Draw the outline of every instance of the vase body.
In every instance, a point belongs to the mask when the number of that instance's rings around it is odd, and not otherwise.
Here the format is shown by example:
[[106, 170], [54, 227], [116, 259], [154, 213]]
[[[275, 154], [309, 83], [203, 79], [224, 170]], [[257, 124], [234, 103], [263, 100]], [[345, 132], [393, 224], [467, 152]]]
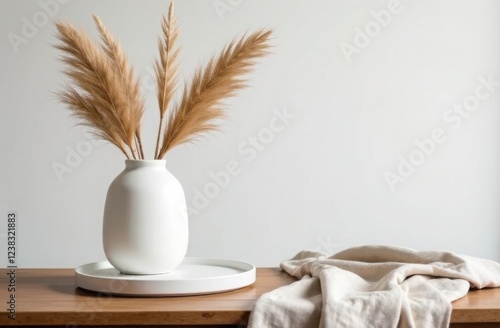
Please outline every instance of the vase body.
[[182, 261], [186, 255], [188, 244], [188, 222], [186, 201], [183, 189], [178, 180], [167, 170], [165, 160], [125, 160], [125, 168], [112, 182], [107, 193], [104, 211], [103, 224], [103, 243], [104, 251], [109, 262], [123, 274], [161, 274], [173, 271]]

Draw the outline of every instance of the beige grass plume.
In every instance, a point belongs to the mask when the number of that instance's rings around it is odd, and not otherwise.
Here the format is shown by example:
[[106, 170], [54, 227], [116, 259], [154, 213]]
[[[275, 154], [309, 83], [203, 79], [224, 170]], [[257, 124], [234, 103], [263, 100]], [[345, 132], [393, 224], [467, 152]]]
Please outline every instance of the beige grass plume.
[[135, 140], [142, 110], [131, 105], [130, 95], [135, 94], [130, 86], [135, 84], [130, 80], [134, 77], [130, 75], [122, 76], [119, 71], [115, 69], [116, 64], [107, 54], [102, 52], [96, 44], [83, 32], [78, 30], [68, 23], [56, 23], [59, 38], [62, 44], [55, 46], [64, 53], [62, 60], [67, 66], [65, 73], [71, 80], [73, 85], [67, 85], [64, 91], [59, 92], [60, 99], [70, 107], [75, 115], [82, 120], [84, 125], [91, 127], [96, 135], [114, 144], [124, 153], [127, 158], [139, 158], [136, 151]]
[[255, 59], [266, 54], [269, 47], [268, 42], [271, 32], [267, 30], [261, 30], [252, 34], [248, 38], [243, 37], [237, 42], [233, 41], [221, 52], [217, 58], [212, 58], [205, 67], [197, 69], [190, 87], [185, 86], [180, 104], [170, 115], [167, 127], [165, 131], [162, 146], [158, 158], [162, 158], [168, 150], [182, 143], [190, 141], [201, 133], [212, 131], [217, 128], [213, 121], [224, 117], [224, 108], [222, 102], [226, 98], [234, 96], [236, 92], [246, 86], [242, 76], [249, 73]]
[[144, 109], [144, 103], [140, 94], [140, 80], [134, 78], [134, 72], [132, 68], [130, 68], [125, 54], [122, 52], [120, 44], [114, 40], [111, 34], [97, 15], [93, 15], [94, 20], [101, 36], [104, 45], [103, 45], [102, 49], [108, 56], [112, 64], [120, 77], [128, 99], [128, 104], [132, 122], [135, 122], [135, 140], [139, 157], [144, 159], [144, 153], [142, 148], [142, 144], [140, 136], [141, 130], [141, 120]]
[[[118, 147], [128, 159], [145, 159], [141, 139], [141, 120], [144, 109], [144, 103], [140, 93], [140, 80], [136, 78], [119, 43], [115, 40], [99, 18], [94, 15], [94, 19], [103, 43], [100, 47], [85, 34], [68, 23], [56, 23], [58, 38], [62, 43], [55, 47], [63, 52], [62, 60], [66, 65], [64, 72], [72, 82], [58, 93], [60, 100], [68, 106], [83, 125], [91, 127], [94, 134]], [[179, 104], [173, 104], [173, 98], [176, 90], [179, 49], [176, 45], [179, 34], [176, 24], [173, 3], [170, 3], [168, 17], [162, 17], [162, 36], [158, 40], [159, 57], [155, 63], [157, 86], [157, 94], [160, 116], [157, 140], [154, 155], [154, 159], [162, 159], [169, 150], [182, 143], [191, 141], [201, 134], [217, 129], [216, 120], [224, 117], [224, 100], [235, 95], [237, 91], [245, 87], [244, 75], [250, 72], [256, 60], [266, 54], [269, 47], [270, 30], [261, 30], [228, 44], [218, 56], [213, 58], [203, 67], [197, 69], [190, 84], [186, 83]]]
[[157, 83], [157, 94], [160, 113], [160, 120], [156, 144], [155, 151], [155, 158], [159, 158], [159, 152], [160, 140], [165, 114], [172, 99], [176, 88], [178, 64], [177, 59], [179, 54], [179, 50], [176, 46], [176, 42], [179, 35], [179, 31], [176, 26], [176, 20], [174, 16], [174, 6], [172, 1], [169, 6], [168, 19], [162, 16], [162, 27], [163, 37], [158, 39], [159, 58], [155, 64]]

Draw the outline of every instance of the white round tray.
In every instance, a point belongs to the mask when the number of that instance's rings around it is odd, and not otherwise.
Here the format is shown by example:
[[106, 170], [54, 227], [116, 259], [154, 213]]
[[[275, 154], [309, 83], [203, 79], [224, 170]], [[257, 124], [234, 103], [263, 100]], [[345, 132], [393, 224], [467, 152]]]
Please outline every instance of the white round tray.
[[88, 290], [119, 295], [138, 296], [174, 296], [216, 293], [237, 289], [253, 284], [256, 278], [255, 267], [250, 264], [231, 260], [204, 258], [192, 258], [186, 257], [180, 266], [170, 273], [155, 275], [130, 275], [122, 274], [107, 261], [97, 262], [84, 265], [75, 269], [75, 281], [77, 286]]

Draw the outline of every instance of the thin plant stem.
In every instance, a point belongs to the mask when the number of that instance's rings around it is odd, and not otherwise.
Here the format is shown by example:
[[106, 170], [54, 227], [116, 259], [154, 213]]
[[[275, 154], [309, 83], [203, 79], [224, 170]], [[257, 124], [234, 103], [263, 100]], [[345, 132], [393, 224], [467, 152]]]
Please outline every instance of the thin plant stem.
[[161, 117], [160, 120], [156, 143], [155, 152], [154, 158], [157, 159], [162, 159], [160, 158], [159, 157], [159, 152], [160, 140], [162, 129], [163, 121], [163, 117]]
[[136, 141], [137, 145], [136, 146], [138, 149], [139, 154], [141, 159], [145, 159], [145, 157], [144, 153], [140, 136], [138, 131], [136, 131], [135, 134]]

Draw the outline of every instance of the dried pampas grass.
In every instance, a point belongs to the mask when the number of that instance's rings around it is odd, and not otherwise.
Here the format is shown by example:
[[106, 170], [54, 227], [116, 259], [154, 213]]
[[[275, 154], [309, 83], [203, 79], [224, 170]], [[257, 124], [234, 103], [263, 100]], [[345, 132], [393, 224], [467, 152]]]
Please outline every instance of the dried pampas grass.
[[[144, 109], [144, 102], [140, 94], [140, 80], [136, 77], [121, 47], [98, 17], [94, 15], [94, 20], [101, 37], [101, 44], [92, 41], [87, 34], [67, 23], [56, 22], [57, 36], [61, 44], [54, 46], [63, 53], [62, 60], [66, 65], [64, 71], [71, 81], [63, 90], [57, 93], [60, 99], [84, 125], [90, 127], [95, 135], [117, 146], [125, 155], [127, 159], [145, 159], [141, 138], [141, 120]], [[184, 83], [184, 89], [179, 103], [172, 103], [177, 86], [177, 77], [179, 49], [176, 44], [179, 36], [179, 30], [176, 25], [173, 3], [169, 6], [168, 16], [161, 19], [162, 35], [158, 41], [159, 56], [155, 63], [158, 102], [160, 118], [154, 155], [153, 159], [162, 159], [169, 150], [180, 144], [191, 141], [201, 134], [217, 129], [216, 120], [224, 117], [224, 100], [235, 95], [237, 91], [245, 87], [244, 75], [250, 72], [256, 60], [266, 54], [269, 47], [270, 30], [261, 30], [228, 44], [218, 56], [213, 58], [203, 67], [197, 68], [191, 83]]]

